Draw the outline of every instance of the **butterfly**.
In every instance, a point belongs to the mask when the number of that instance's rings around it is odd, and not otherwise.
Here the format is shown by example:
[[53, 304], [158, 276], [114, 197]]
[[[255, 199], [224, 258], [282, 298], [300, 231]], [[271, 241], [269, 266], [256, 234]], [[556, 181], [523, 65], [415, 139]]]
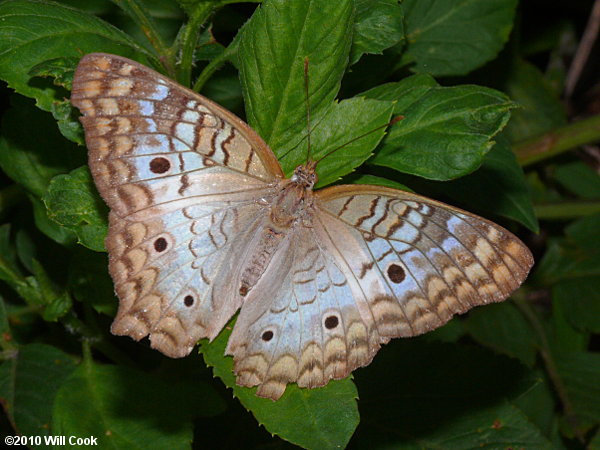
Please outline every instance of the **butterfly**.
[[357, 368], [369, 364], [381, 346], [393, 338], [419, 335], [445, 324], [453, 315], [463, 313], [476, 305], [502, 301], [524, 281], [534, 261], [527, 247], [511, 233], [486, 219], [419, 195], [385, 187], [365, 185], [338, 185], [315, 191], [316, 163], [310, 160], [296, 168], [291, 178], [286, 178], [273, 152], [257, 133], [235, 115], [206, 98], [127, 58], [98, 53], [83, 56], [74, 75], [71, 103], [81, 110], [91, 172], [98, 190], [110, 208], [107, 244], [110, 271], [120, 303], [111, 331], [138, 340], [148, 336], [152, 347], [173, 358], [187, 356], [200, 338], [214, 339], [236, 312], [240, 311], [225, 352], [233, 357], [237, 385], [257, 387], [257, 395], [277, 400], [290, 382], [308, 388], [324, 386], [331, 380], [344, 378]]

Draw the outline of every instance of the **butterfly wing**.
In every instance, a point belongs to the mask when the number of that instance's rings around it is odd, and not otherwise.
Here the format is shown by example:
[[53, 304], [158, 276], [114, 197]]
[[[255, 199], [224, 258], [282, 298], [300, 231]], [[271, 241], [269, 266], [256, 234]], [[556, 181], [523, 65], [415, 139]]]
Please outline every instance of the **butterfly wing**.
[[368, 304], [373, 327], [383, 343], [393, 337], [418, 335], [443, 325], [455, 314], [465, 312], [474, 306], [504, 300], [524, 281], [533, 263], [533, 258], [529, 250], [519, 239], [503, 228], [483, 218], [427, 198], [399, 190], [367, 185], [361, 186], [335, 186], [316, 193], [320, 210], [318, 219], [339, 256], [339, 263], [347, 267], [360, 289], [354, 293]]
[[257, 395], [277, 399], [283, 394], [287, 383], [295, 382], [304, 387], [324, 386], [331, 379], [343, 378], [358, 367], [369, 364], [381, 345], [394, 337], [415, 336], [445, 324], [455, 313], [462, 313], [476, 305], [504, 300], [524, 280], [533, 262], [530, 252], [517, 238], [502, 228], [484, 219], [426, 198], [396, 190], [371, 186], [337, 186], [316, 192], [317, 207], [309, 227], [300, 226], [290, 234], [288, 244], [282, 246], [272, 273], [267, 272], [261, 282], [261, 297], [247, 298], [228, 344], [227, 353], [234, 356], [238, 385], [258, 386]]
[[74, 76], [71, 102], [83, 112], [81, 121], [85, 129], [90, 168], [99, 192], [111, 209], [109, 231], [106, 243], [110, 258], [109, 268], [120, 302], [118, 313], [112, 327], [113, 333], [140, 339], [149, 335], [153, 346], [169, 356], [180, 357], [189, 353], [198, 339], [207, 336], [213, 338], [239, 307], [242, 300], [234, 287], [239, 276], [239, 263], [248, 257], [247, 246], [253, 243], [265, 212], [256, 200], [271, 194], [274, 182], [283, 176], [276, 158], [261, 138], [237, 117], [201, 96], [178, 85], [154, 71], [126, 58], [105, 54], [89, 54], [82, 58]]
[[257, 395], [277, 400], [284, 392], [288, 383], [295, 382], [300, 386], [312, 388], [325, 385], [332, 378], [339, 379], [345, 377], [351, 370], [370, 361], [375, 352], [376, 342], [369, 342], [368, 328], [354, 299], [351, 274], [337, 262], [328, 245], [321, 240], [312, 227], [297, 226], [286, 236], [265, 273], [246, 299], [229, 340], [226, 354], [234, 355], [234, 370], [237, 376], [236, 383], [245, 386], [258, 386]]

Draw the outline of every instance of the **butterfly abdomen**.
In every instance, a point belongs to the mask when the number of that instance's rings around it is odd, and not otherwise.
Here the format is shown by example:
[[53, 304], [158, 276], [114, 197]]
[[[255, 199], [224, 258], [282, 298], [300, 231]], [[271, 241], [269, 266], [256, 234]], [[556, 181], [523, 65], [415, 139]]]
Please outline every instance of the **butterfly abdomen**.
[[285, 231], [278, 231], [272, 227], [266, 227], [263, 232], [254, 255], [250, 259], [247, 267], [242, 271], [241, 284], [239, 291], [241, 296], [246, 296], [251, 289], [258, 281], [267, 268], [272, 259], [274, 254], [279, 247], [285, 235]]

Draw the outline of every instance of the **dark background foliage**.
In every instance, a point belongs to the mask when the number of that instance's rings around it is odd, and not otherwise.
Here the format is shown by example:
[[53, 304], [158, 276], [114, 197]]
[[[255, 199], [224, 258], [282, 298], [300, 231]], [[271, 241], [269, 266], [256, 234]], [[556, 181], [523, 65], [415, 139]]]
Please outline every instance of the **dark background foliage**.
[[[2, 98], [0, 136], [0, 397], [5, 413], [0, 423], [2, 435], [98, 437], [101, 447], [122, 448], [312, 448], [600, 448], [600, 231], [600, 61], [597, 41], [600, 1], [483, 0], [270, 0], [244, 3], [231, 0], [61, 0], [0, 0], [0, 93]], [[306, 158], [303, 59], [308, 56], [315, 157], [402, 114], [401, 122], [350, 144], [319, 166], [320, 186], [339, 181], [401, 186], [494, 219], [521, 237], [534, 253], [537, 262], [527, 282], [507, 302], [481, 307], [424, 336], [394, 341], [381, 350], [371, 365], [322, 389], [306, 390], [291, 386], [277, 403], [255, 397], [252, 390], [235, 386], [231, 360], [222, 356], [229, 330], [185, 359], [172, 361], [141, 343], [109, 335], [109, 326], [117, 308], [104, 250], [107, 209], [98, 196], [87, 168], [82, 129], [68, 100], [74, 68], [82, 55], [95, 50], [131, 57], [198, 91], [245, 118], [273, 148], [287, 174]]]

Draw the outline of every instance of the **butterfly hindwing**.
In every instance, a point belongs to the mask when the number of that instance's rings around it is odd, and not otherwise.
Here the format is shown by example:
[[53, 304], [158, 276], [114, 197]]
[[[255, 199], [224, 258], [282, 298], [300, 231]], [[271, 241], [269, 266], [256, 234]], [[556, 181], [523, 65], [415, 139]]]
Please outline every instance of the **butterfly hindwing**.
[[362, 313], [360, 302], [354, 295], [352, 276], [345, 267], [337, 262], [331, 252], [331, 246], [323, 241], [324, 233], [311, 228], [299, 227], [292, 231], [274, 259], [274, 270], [266, 273], [244, 304], [229, 341], [226, 353], [234, 355], [234, 367], [237, 377], [237, 383], [246, 386], [258, 386], [257, 395], [277, 400], [283, 393], [288, 383], [296, 382], [298, 386], [312, 388], [326, 385], [330, 379], [340, 379], [346, 377], [352, 370], [369, 363], [379, 347], [380, 338], [373, 324], [373, 317]]

